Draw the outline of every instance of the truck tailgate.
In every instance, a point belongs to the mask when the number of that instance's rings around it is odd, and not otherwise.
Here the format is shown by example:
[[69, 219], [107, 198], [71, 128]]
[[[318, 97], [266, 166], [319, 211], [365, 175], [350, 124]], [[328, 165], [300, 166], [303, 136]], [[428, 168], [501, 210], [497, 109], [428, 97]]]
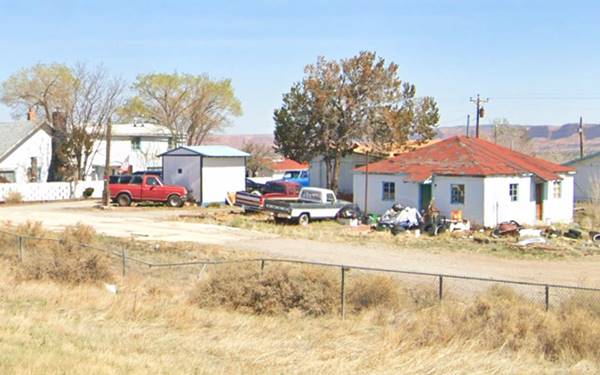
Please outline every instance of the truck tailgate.
[[235, 198], [235, 205], [246, 208], [254, 209], [258, 210], [261, 206], [261, 197], [258, 195], [246, 192], [237, 192]]

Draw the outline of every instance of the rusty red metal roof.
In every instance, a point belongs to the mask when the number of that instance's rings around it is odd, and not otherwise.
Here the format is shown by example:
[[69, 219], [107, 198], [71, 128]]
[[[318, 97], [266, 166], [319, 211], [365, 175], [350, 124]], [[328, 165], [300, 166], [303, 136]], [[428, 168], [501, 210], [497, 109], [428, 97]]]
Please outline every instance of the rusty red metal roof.
[[[410, 152], [400, 154], [392, 158], [369, 164], [369, 173], [392, 174], [407, 174], [408, 181], [423, 182], [434, 175], [475, 176], [512, 175], [533, 174], [546, 181], [560, 179], [559, 173], [566, 173], [574, 171], [574, 168], [564, 166], [508, 149], [508, 148], [477, 138], [462, 136], [455, 136]], [[358, 172], [365, 172], [366, 166], [353, 169]]]
[[308, 164], [303, 164], [290, 159], [284, 159], [282, 160], [277, 162], [273, 162], [271, 166], [271, 169], [275, 171], [298, 170], [306, 170], [310, 167], [309, 166]]

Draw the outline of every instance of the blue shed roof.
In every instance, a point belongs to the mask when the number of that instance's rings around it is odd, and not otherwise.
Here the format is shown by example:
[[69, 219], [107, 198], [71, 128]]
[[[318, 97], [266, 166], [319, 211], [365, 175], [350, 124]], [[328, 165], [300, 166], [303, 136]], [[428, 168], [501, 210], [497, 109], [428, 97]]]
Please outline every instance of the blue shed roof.
[[182, 146], [175, 149], [170, 150], [158, 156], [162, 156], [172, 154], [176, 151], [181, 150], [186, 150], [194, 154], [195, 154], [207, 157], [246, 157], [250, 156], [250, 154], [229, 146], [223, 145], [205, 145], [201, 146]]

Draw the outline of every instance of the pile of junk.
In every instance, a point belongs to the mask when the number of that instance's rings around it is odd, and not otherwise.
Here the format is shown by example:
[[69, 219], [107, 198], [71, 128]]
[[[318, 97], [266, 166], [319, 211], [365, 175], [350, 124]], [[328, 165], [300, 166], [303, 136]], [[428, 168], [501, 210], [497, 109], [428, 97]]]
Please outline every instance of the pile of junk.
[[470, 222], [462, 219], [462, 212], [452, 212], [452, 217], [449, 219], [441, 215], [434, 205], [430, 204], [426, 211], [420, 212], [415, 208], [406, 206], [396, 203], [381, 216], [376, 221], [374, 225], [375, 229], [382, 231], [388, 230], [394, 235], [410, 230], [414, 230], [418, 235], [422, 232], [435, 236], [446, 231], [450, 232], [461, 231], [463, 232], [470, 231], [471, 227]]
[[[526, 228], [513, 220], [510, 221], [502, 222], [497, 225], [492, 232], [492, 237], [497, 238], [508, 236], [518, 237], [517, 245], [524, 246], [535, 244], [545, 244], [549, 238], [565, 237], [576, 240], [583, 239], [584, 236], [582, 230], [575, 228], [570, 228], [563, 231], [551, 226], [542, 229], [530, 228]], [[594, 231], [589, 231], [589, 239], [595, 242], [600, 241], [600, 232]]]

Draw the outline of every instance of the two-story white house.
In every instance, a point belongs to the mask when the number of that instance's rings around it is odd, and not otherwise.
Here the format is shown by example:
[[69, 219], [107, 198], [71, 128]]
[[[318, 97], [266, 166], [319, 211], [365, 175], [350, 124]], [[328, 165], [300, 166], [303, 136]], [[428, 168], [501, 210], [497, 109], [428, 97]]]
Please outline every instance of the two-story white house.
[[[165, 126], [149, 123], [137, 123], [112, 124], [112, 130], [110, 160], [111, 174], [118, 172], [130, 172], [161, 169], [161, 158], [158, 156], [175, 146], [171, 132]], [[103, 134], [103, 138], [95, 142], [90, 164], [87, 174], [89, 179], [103, 179], [106, 159], [106, 142]]]

